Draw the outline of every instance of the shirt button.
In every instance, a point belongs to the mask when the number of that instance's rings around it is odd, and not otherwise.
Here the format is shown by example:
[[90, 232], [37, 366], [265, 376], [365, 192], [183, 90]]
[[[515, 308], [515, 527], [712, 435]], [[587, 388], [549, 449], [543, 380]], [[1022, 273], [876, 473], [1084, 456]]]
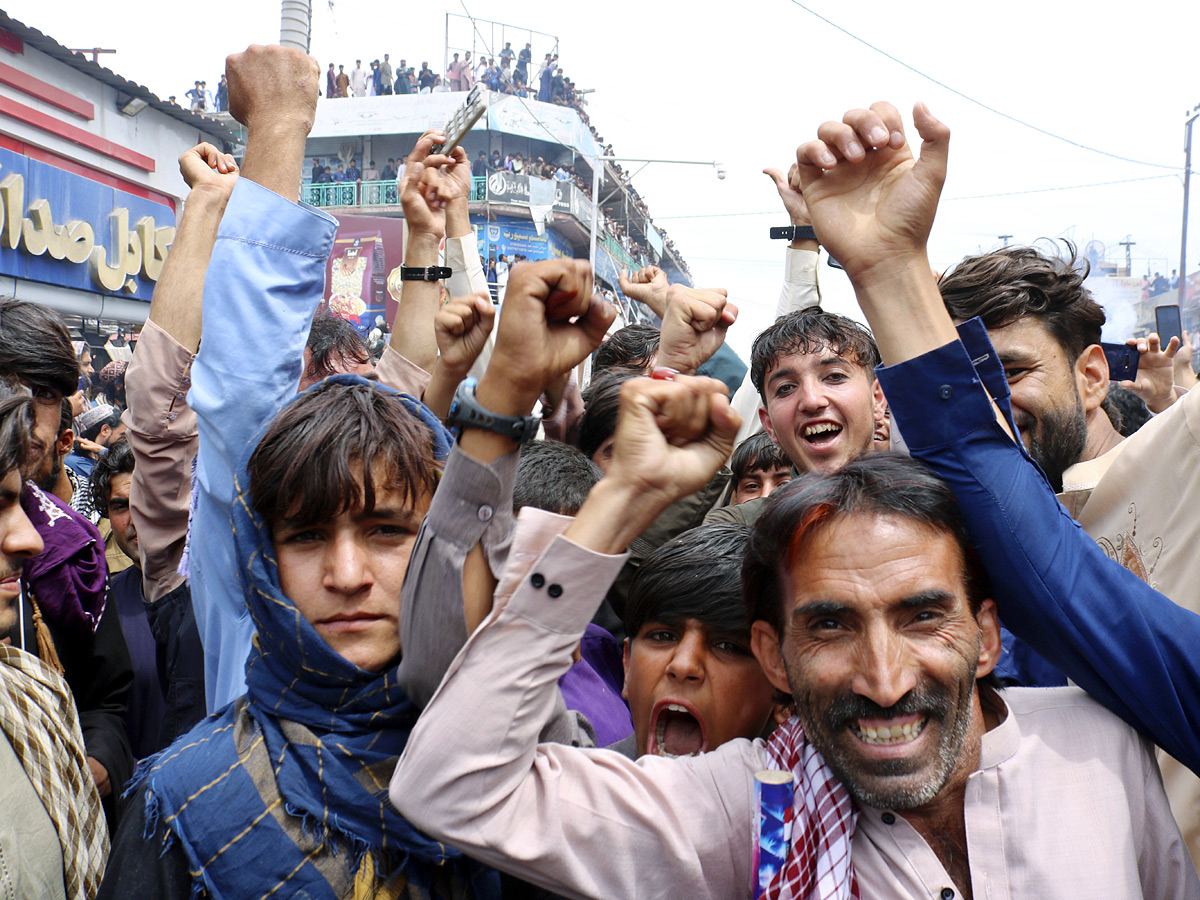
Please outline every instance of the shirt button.
[[895, 817], [893, 813], [889, 812], [884, 812], [881, 817], [883, 823], [889, 826], [895, 824]]
[[952, 398], [953, 394], [953, 388], [949, 385], [942, 385], [939, 389], [939, 395], [941, 399], [948, 400]]
[[944, 887], [940, 892], [941, 900], [952, 900], [955, 896], [955, 891], [949, 887]]
[[552, 598], [556, 599], [560, 597], [563, 592], [561, 585], [554, 583], [556, 584], [551, 584], [547, 590], [548, 595]]
[[492, 507], [488, 505], [481, 505], [478, 509], [477, 513], [479, 520], [486, 522], [492, 518], [494, 512]]
[[541, 589], [545, 584], [545, 579], [543, 575], [539, 573], [534, 573], [531, 578], [531, 584], [536, 589]]

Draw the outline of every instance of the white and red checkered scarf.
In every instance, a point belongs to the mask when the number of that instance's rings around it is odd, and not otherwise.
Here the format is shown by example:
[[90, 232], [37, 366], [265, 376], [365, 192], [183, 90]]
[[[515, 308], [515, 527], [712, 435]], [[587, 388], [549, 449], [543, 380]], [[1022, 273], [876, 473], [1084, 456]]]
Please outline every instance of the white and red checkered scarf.
[[778, 769], [792, 772], [795, 777], [794, 815], [790, 851], [785, 864], [771, 881], [762, 897], [768, 900], [858, 900], [859, 890], [851, 863], [851, 845], [856, 823], [856, 813], [849, 793], [830, 769], [817, 749], [807, 741], [801, 723], [794, 717], [773, 732], [767, 743], [767, 752]]

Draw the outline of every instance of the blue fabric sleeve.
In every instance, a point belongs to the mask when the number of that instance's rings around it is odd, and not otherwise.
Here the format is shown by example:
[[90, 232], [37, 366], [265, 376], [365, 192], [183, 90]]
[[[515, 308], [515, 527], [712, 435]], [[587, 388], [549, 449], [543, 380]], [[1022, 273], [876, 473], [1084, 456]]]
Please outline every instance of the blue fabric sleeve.
[[244, 602], [234, 553], [231, 516], [235, 467], [240, 465], [247, 443], [297, 389], [311, 318], [323, 294], [325, 263], [331, 251], [337, 221], [318, 210], [292, 202], [244, 177], [237, 182], [224, 215], [206, 277], [203, 304], [203, 341], [192, 368], [192, 385], [188, 399], [198, 418], [197, 506], [193, 517], [189, 569], [193, 602], [205, 654], [205, 688], [209, 712], [220, 709], [245, 691], [244, 667], [254, 629]]
[[747, 366], [735, 352], [729, 347], [727, 343], [723, 343], [709, 359], [697, 369], [696, 374], [714, 378], [725, 384], [729, 391], [729, 396], [733, 397], [742, 383], [748, 370]]
[[1200, 641], [1200, 617], [1176, 605], [1115, 562], [1111, 561], [1060, 505], [1041, 473], [999, 425], [990, 398], [972, 362], [980, 356], [956, 341], [908, 362], [877, 370], [893, 414], [914, 458], [926, 463], [953, 488], [990, 577], [1000, 614], [1007, 627], [1097, 699], [1193, 770], [1200, 771], [1200, 738], [1194, 723], [1200, 715], [1200, 669], [1195, 660]]

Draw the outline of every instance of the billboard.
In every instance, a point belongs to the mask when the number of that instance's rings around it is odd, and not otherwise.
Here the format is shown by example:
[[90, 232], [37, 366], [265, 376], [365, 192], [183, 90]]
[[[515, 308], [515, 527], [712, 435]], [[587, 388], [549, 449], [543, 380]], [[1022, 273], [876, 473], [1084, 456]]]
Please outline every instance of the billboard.
[[540, 236], [531, 220], [509, 217], [499, 217], [490, 221], [478, 216], [472, 216], [472, 223], [477, 226], [477, 240], [481, 254], [488, 258], [497, 258], [501, 253], [510, 258], [518, 252], [530, 260], [538, 260], [550, 258], [573, 258], [574, 254], [570, 245], [548, 228]]
[[399, 271], [403, 258], [405, 222], [402, 218], [340, 215], [332, 253], [326, 265], [325, 291], [318, 315], [326, 312], [351, 322], [364, 338], [375, 324], [377, 316], [394, 317], [400, 292]]
[[175, 234], [175, 213], [170, 206], [131, 194], [5, 149], [0, 149], [0, 274], [90, 292], [100, 292], [149, 301]]

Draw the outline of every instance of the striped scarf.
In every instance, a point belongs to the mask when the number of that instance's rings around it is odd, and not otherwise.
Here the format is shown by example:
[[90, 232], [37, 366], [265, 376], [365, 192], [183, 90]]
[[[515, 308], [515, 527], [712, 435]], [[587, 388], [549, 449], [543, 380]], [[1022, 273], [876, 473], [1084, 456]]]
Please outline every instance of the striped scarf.
[[0, 643], [0, 725], [57, 832], [62, 849], [65, 893], [72, 900], [95, 897], [103, 874], [109, 849], [109, 839], [101, 802], [89, 769], [76, 708], [70, 691], [62, 677], [33, 655]]
[[772, 880], [762, 896], [767, 900], [858, 900], [859, 890], [851, 863], [851, 845], [855, 828], [856, 815], [850, 795], [833, 773], [815, 747], [807, 741], [801, 723], [794, 717], [774, 731], [768, 741], [767, 752], [778, 769], [793, 772], [796, 780], [791, 850], [784, 865]]

